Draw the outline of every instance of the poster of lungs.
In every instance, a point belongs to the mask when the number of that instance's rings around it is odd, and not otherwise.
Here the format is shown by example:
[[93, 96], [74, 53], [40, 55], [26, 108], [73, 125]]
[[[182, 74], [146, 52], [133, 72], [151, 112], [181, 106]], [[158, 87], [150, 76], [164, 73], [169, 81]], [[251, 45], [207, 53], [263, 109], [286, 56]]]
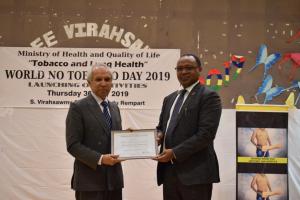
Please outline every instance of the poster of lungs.
[[288, 106], [266, 105], [253, 105], [241, 104], [236, 106], [236, 160], [237, 164], [236, 173], [236, 200], [251, 200], [255, 199], [260, 200], [289, 200], [288, 193]]

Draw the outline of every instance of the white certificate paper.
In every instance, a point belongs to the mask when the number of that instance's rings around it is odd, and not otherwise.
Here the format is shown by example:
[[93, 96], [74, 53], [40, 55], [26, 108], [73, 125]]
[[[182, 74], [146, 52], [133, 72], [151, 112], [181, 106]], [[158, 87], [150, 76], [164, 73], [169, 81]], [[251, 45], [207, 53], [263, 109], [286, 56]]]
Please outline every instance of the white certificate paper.
[[157, 150], [156, 131], [153, 129], [140, 129], [142, 130], [124, 131], [112, 131], [112, 154], [117, 155], [119, 155], [120, 160], [121, 159], [134, 159], [151, 158], [157, 155]]

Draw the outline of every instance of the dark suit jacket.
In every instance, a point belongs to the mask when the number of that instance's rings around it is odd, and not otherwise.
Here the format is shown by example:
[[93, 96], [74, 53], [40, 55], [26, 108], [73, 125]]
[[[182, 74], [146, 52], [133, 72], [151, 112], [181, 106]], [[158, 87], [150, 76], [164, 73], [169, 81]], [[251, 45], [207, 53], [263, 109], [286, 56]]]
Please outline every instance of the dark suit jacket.
[[[110, 131], [99, 105], [92, 95], [90, 95], [85, 98], [75, 102], [76, 103], [71, 103], [66, 121], [66, 140], [68, 152], [75, 158], [73, 175], [71, 184], [72, 188], [78, 191], [98, 191], [111, 190], [123, 188], [123, 176], [121, 164], [117, 164], [113, 166], [99, 165], [98, 164], [101, 154], [107, 154], [111, 152], [111, 140]], [[117, 106], [114, 102], [109, 102], [109, 108], [112, 119], [112, 130], [121, 130], [121, 120], [119, 108]]]
[[[170, 146], [165, 147], [173, 149], [176, 158], [173, 166], [181, 182], [186, 185], [203, 184], [219, 182], [219, 170], [217, 158], [214, 148], [214, 140], [219, 123], [222, 108], [220, 98], [216, 92], [211, 90], [204, 86], [197, 84], [192, 90], [183, 104], [178, 117], [176, 126], [171, 134], [168, 133], [167, 137], [171, 137]], [[164, 98], [164, 100], [159, 122], [157, 129], [165, 133], [168, 120], [170, 116], [170, 110], [175, 100], [178, 93], [175, 92]], [[157, 173], [158, 185], [163, 184], [164, 171], [166, 168], [167, 163], [158, 163]]]

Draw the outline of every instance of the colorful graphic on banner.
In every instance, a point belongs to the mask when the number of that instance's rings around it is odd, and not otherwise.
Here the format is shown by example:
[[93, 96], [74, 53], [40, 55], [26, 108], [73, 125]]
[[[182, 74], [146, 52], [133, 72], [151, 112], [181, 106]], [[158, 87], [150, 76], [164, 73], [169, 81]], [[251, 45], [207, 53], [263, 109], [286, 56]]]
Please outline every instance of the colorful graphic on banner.
[[254, 199], [261, 200], [288, 200], [288, 140], [288, 106], [266, 105], [240, 105], [242, 104], [236, 106], [236, 136], [237, 140], [236, 153], [237, 168], [236, 185], [236, 200], [250, 200]]
[[113, 86], [109, 98], [112, 101], [116, 101], [121, 108], [140, 109], [160, 109], [162, 100], [165, 95], [179, 88], [175, 70], [176, 62], [180, 56], [180, 50], [174, 49], [150, 49], [146, 50], [128, 49], [110, 49], [88, 48], [35, 48], [13, 47], [0, 47], [0, 91], [1, 95], [0, 100], [0, 107], [68, 107], [70, 102], [84, 97], [90, 94], [90, 89], [86, 80], [89, 68], [96, 63], [105, 63], [111, 68], [113, 79]]

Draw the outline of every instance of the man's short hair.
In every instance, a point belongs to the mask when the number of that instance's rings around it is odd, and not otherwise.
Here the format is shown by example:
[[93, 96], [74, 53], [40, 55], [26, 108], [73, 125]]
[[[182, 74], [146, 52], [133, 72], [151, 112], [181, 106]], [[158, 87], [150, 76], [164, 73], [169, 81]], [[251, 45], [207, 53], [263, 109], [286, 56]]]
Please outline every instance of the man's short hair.
[[87, 79], [88, 82], [92, 81], [93, 77], [93, 71], [95, 68], [102, 67], [106, 68], [110, 73], [110, 71], [108, 67], [105, 63], [96, 63], [92, 65], [88, 71], [87, 78]]
[[186, 53], [188, 54], [183, 54], [181, 57], [187, 56], [191, 56], [195, 59], [196, 63], [198, 66], [199, 67], [201, 67], [201, 62], [199, 58], [199, 57], [194, 54], [190, 53]]

